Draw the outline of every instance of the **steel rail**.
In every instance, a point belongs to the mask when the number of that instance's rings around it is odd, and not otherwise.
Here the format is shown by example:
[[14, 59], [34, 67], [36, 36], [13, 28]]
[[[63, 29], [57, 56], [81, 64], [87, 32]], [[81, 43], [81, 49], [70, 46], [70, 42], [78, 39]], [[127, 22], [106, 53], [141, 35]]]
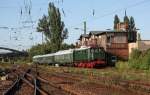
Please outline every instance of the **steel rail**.
[[28, 68], [27, 71], [24, 73], [22, 77], [20, 77], [22, 76], [20, 76], [16, 74], [17, 78], [15, 82], [10, 86], [11, 87], [7, 89], [3, 94], [4, 95], [11, 95], [15, 93], [15, 90], [13, 89], [18, 89], [18, 86], [21, 80], [21, 79], [23, 76], [24, 78], [26, 74], [29, 70]]
[[18, 88], [19, 83], [21, 80], [19, 76], [17, 76], [17, 78], [15, 82], [14, 81], [13, 86], [12, 84], [10, 88], [7, 89], [9, 90], [7, 90], [2, 94], [5, 95], [10, 95], [15, 92], [12, 90]]
[[[34, 95], [37, 95], [38, 92], [42, 94], [43, 95], [48, 95], [45, 91], [41, 90], [37, 85], [37, 79], [32, 75], [28, 73], [29, 69], [28, 71], [24, 73], [24, 75], [21, 79], [28, 84], [33, 88], [34, 88]], [[29, 81], [26, 79], [25, 78], [26, 74], [29, 78], [30, 76], [34, 81], [34, 85]], [[30, 68], [30, 70], [31, 70], [31, 69]]]
[[38, 78], [41, 82], [51, 85], [53, 87], [60, 89], [61, 89], [61, 86], [58, 86], [53, 83], [50, 82], [40, 77], [37, 77], [37, 80]]

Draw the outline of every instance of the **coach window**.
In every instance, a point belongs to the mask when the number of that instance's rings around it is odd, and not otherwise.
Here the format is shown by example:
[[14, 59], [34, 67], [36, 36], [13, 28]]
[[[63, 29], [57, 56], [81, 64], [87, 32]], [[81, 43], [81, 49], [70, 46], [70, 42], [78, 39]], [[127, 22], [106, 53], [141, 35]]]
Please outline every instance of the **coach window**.
[[81, 54], [81, 51], [78, 51], [79, 54]]
[[87, 48], [86, 53], [88, 53], [88, 49]]
[[98, 52], [96, 51], [98, 50], [94, 49], [94, 53]]
[[91, 49], [91, 53], [95, 52], [93, 51], [95, 50]]
[[82, 49], [80, 52], [81, 54], [85, 52], [83, 51]]
[[86, 55], [86, 50], [84, 52]]

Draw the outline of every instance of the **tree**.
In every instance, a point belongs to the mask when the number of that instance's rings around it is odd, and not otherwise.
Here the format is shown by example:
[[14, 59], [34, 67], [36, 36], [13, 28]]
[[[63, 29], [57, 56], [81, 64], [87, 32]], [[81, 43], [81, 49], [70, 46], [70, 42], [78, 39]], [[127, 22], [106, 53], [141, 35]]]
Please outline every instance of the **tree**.
[[136, 40], [142, 40], [141, 37], [140, 33], [137, 34], [138, 39]]
[[119, 17], [117, 16], [119, 15], [115, 15], [114, 20], [114, 29], [116, 30], [117, 29], [117, 25], [120, 21]]
[[131, 15], [129, 23], [129, 29], [130, 31], [134, 31], [135, 29], [135, 24], [134, 19]]
[[75, 48], [75, 45], [73, 44], [69, 44], [63, 43], [61, 47], [61, 50], [71, 49]]
[[65, 39], [68, 37], [68, 31], [66, 27], [65, 29], [65, 25], [63, 21], [61, 21], [61, 15], [59, 9], [55, 7], [53, 3], [49, 3], [48, 14], [48, 16], [46, 16], [44, 15], [42, 19], [40, 19], [38, 24], [37, 31], [39, 32], [43, 32], [46, 38], [46, 40], [51, 46], [52, 52], [56, 52], [56, 51], [60, 50], [62, 43], [64, 40]]
[[37, 30], [39, 32], [43, 32], [46, 37], [46, 40], [49, 41], [51, 40], [49, 39], [51, 34], [50, 33], [48, 20], [46, 15], [43, 15], [42, 19], [39, 19]]
[[129, 20], [128, 16], [125, 15], [124, 18], [124, 22], [126, 25], [127, 31], [129, 27]]

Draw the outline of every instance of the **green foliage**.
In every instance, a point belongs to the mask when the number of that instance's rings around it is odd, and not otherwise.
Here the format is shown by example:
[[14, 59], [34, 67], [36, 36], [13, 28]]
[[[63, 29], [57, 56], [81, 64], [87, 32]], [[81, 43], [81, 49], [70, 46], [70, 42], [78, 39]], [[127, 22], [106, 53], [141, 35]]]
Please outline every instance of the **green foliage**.
[[128, 70], [129, 69], [128, 62], [126, 61], [118, 61], [115, 66], [116, 68], [117, 69], [122, 71], [123, 70]]
[[131, 54], [130, 57], [132, 59], [138, 59], [142, 53], [142, 52], [137, 49], [134, 49]]
[[128, 26], [129, 24], [129, 20], [128, 16], [124, 16], [124, 24], [125, 22]]
[[[36, 45], [31, 47], [28, 51], [29, 55], [29, 60], [31, 61], [33, 56], [38, 55], [47, 54], [52, 53], [52, 48], [51, 44], [47, 43], [42, 44], [44, 45], [40, 44]], [[60, 49], [63, 50], [70, 49], [71, 48], [75, 48], [75, 45], [71, 44], [71, 45], [65, 43], [63, 44], [62, 44]]]
[[114, 20], [114, 29], [117, 29], [117, 25], [120, 21], [119, 17], [117, 16], [119, 15], [115, 15]]
[[39, 54], [44, 54], [44, 49], [43, 48], [44, 46], [40, 44], [33, 46], [28, 50], [30, 51], [28, 51], [30, 56], [41, 55]]
[[59, 9], [55, 7], [53, 3], [49, 3], [48, 14], [48, 16], [46, 16], [44, 15], [42, 19], [40, 19], [38, 24], [37, 31], [39, 32], [43, 32], [46, 38], [46, 41], [51, 44], [51, 51], [54, 52], [55, 52], [61, 49], [61, 47], [63, 40], [67, 38], [68, 36], [68, 31], [65, 27], [64, 29], [65, 25], [63, 21], [61, 21], [61, 15]]
[[138, 50], [133, 50], [133, 51], [130, 57], [129, 61], [129, 65], [131, 68], [140, 69], [146, 70], [150, 69], [150, 49], [145, 52], [142, 52]]
[[75, 45], [74, 44], [70, 44], [70, 45], [65, 43], [61, 45], [61, 50], [71, 49], [75, 48]]
[[134, 31], [135, 29], [135, 22], [133, 17], [131, 15], [129, 22], [129, 31]]
[[139, 32], [137, 35], [138, 39], [136, 40], [141, 40], [141, 36]]
[[49, 44], [45, 44], [45, 42], [43, 45], [41, 44], [36, 45], [31, 47], [28, 51], [29, 55], [29, 60], [31, 61], [33, 56], [37, 55], [48, 54], [46, 53], [51, 53], [51, 46]]

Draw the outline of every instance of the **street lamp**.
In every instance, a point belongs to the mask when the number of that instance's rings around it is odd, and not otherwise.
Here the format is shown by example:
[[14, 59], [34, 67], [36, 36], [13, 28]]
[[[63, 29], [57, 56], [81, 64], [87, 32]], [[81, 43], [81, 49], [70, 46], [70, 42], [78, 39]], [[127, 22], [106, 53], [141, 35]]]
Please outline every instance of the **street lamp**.
[[73, 28], [76, 30], [80, 30], [84, 31], [84, 29], [80, 28]]
[[141, 30], [137, 28], [136, 28], [135, 30]]
[[84, 29], [80, 28], [73, 28], [76, 30], [80, 30], [84, 31], [84, 34], [86, 34], [86, 21], [84, 21]]
[[105, 30], [113, 30], [109, 28], [107, 29]]

